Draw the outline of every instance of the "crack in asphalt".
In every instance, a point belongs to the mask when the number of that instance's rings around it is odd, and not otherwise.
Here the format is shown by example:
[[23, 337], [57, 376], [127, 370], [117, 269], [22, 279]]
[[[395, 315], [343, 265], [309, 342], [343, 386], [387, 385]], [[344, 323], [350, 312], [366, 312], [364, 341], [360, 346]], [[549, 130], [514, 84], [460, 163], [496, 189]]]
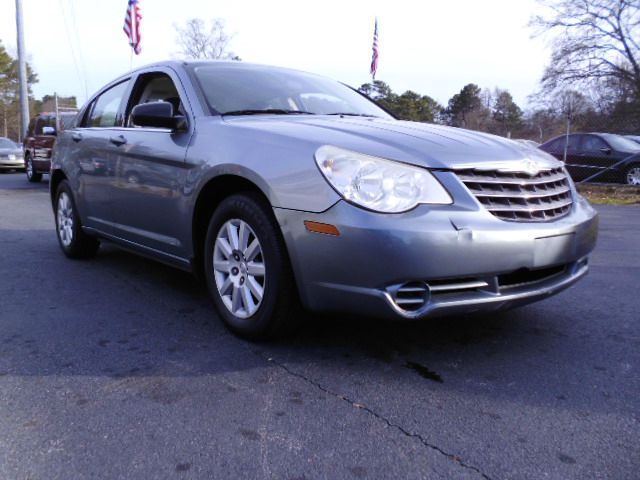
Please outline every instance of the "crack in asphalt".
[[471, 470], [479, 474], [486, 480], [492, 480], [489, 476], [476, 467], [465, 463], [459, 456], [447, 452], [441, 448], [428, 442], [422, 435], [408, 431], [403, 427], [392, 422], [365, 405], [357, 402], [344, 395], [334, 392], [315, 381], [299, 373], [292, 370], [284, 364], [270, 357], [265, 357], [262, 353], [255, 351], [251, 352], [270, 363], [274, 364], [292, 376], [296, 377], [314, 386], [326, 394], [333, 396], [348, 403], [353, 407], [366, 412], [385, 423], [390, 427], [399, 431], [408, 437], [414, 438], [418, 440], [425, 446], [437, 452], [453, 461], [463, 468]]

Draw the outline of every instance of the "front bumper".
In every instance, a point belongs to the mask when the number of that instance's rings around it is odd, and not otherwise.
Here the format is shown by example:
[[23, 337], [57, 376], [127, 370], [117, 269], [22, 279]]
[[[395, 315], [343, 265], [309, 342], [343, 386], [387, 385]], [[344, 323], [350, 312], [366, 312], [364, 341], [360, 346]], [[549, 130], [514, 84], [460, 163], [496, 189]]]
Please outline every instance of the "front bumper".
[[[461, 202], [447, 206], [421, 206], [407, 213], [393, 215], [368, 212], [341, 201], [321, 214], [275, 208], [275, 213], [284, 235], [303, 304], [312, 311], [344, 311], [378, 317], [416, 319], [432, 316], [504, 309], [532, 302], [552, 295], [570, 286], [588, 272], [587, 257], [597, 242], [598, 215], [584, 199], [577, 196], [570, 214], [555, 221], [535, 223], [501, 221], [474, 202]], [[408, 308], [398, 302], [398, 288], [417, 285], [425, 286], [422, 304]], [[305, 220], [335, 225], [340, 232], [340, 237], [309, 232], [303, 224]]]
[[25, 167], [23, 158], [17, 158], [14, 160], [10, 160], [6, 158], [0, 158], [0, 170], [5, 170], [24, 169]]

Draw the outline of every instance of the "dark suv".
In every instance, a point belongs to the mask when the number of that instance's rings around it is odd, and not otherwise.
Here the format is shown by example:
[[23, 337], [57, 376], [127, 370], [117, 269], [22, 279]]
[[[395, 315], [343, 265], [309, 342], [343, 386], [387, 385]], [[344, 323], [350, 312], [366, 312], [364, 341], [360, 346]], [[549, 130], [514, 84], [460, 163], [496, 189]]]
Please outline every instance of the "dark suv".
[[31, 119], [28, 129], [27, 135], [23, 142], [25, 171], [30, 182], [40, 182], [43, 173], [49, 174], [52, 149], [55, 143], [58, 128], [62, 131], [72, 126], [75, 120], [77, 112], [59, 112], [58, 116], [53, 112], [44, 112]]

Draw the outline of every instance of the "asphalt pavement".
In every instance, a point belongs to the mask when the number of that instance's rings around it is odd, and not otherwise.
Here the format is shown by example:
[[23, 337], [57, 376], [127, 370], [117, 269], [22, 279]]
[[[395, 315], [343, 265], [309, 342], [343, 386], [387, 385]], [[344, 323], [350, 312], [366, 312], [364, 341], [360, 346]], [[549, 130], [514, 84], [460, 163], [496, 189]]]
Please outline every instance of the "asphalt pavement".
[[0, 175], [0, 479], [343, 479], [640, 479], [640, 255], [640, 207], [601, 207], [601, 233], [588, 276], [572, 288], [545, 301], [506, 313], [448, 318], [413, 324], [398, 324], [345, 316], [304, 318], [304, 327], [290, 338], [271, 344], [250, 344], [228, 333], [217, 317], [202, 285], [190, 275], [105, 245], [92, 261], [70, 261], [63, 256], [56, 241], [47, 183], [28, 184], [23, 173]]

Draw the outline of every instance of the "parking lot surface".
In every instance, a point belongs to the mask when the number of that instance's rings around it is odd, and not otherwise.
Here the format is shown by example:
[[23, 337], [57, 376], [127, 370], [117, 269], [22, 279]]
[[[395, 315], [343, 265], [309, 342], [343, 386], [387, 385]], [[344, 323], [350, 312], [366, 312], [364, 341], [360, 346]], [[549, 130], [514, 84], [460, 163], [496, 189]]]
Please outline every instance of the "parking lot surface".
[[640, 466], [640, 308], [640, 207], [601, 207], [601, 234], [587, 278], [563, 293], [538, 304], [500, 314], [447, 318], [412, 324], [398, 324], [339, 316], [303, 319], [303, 328], [291, 337], [272, 344], [251, 344], [229, 334], [216, 316], [203, 286], [192, 276], [105, 245], [94, 260], [73, 262], [62, 255], [56, 240], [47, 183], [28, 184], [23, 174], [0, 174], [0, 479], [274, 478], [285, 479], [385, 478], [464, 479], [637, 479]]

